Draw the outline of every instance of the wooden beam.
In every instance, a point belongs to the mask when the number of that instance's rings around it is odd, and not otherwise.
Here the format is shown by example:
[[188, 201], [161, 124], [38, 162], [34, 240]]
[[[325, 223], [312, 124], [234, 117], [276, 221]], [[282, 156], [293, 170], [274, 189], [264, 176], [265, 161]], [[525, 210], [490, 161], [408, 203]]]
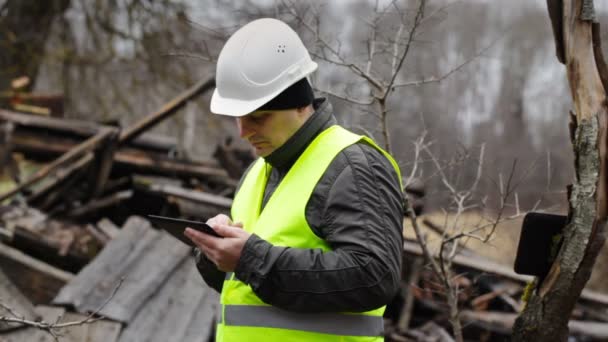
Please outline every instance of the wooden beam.
[[0, 256], [11, 259], [22, 265], [41, 273], [66, 283], [70, 282], [75, 276], [74, 274], [64, 271], [39, 260], [31, 257], [16, 249], [0, 242]]
[[186, 104], [193, 98], [201, 94], [215, 86], [215, 78], [213, 77], [208, 80], [204, 80], [200, 81], [185, 91], [177, 97], [164, 105], [161, 109], [143, 118], [123, 131], [119, 139], [120, 143], [123, 144], [127, 143], [135, 138], [145, 131], [172, 115]]
[[118, 138], [120, 133], [119, 129], [115, 129], [111, 134], [107, 136], [105, 140], [101, 145], [102, 146], [100, 150], [96, 155], [95, 167], [93, 168], [92, 173], [93, 177], [91, 186], [92, 190], [90, 200], [94, 199], [101, 195], [109, 178], [113, 165], [115, 152], [118, 146]]
[[60, 183], [71, 177], [78, 171], [86, 165], [93, 160], [93, 153], [87, 153], [75, 162], [61, 169], [57, 170], [53, 175], [46, 178], [43, 186], [39, 188], [33, 193], [27, 197], [27, 202], [31, 203], [41, 199], [41, 198], [45, 196]]
[[130, 190], [125, 190], [120, 192], [112, 194], [102, 198], [93, 200], [85, 205], [83, 206], [72, 209], [69, 211], [68, 216], [74, 218], [83, 216], [91, 213], [101, 209], [107, 207], [119, 204], [119, 203], [132, 197], [134, 191]]
[[[0, 121], [5, 121], [10, 122], [17, 126], [16, 135], [32, 135], [32, 132], [44, 131], [45, 135], [57, 137], [73, 136], [83, 138], [87, 138], [96, 134], [102, 129], [116, 128], [116, 127], [83, 120], [65, 119], [38, 116], [0, 109]], [[146, 150], [167, 151], [175, 147], [176, 140], [171, 137], [151, 135], [142, 135], [131, 141], [130, 146], [141, 148]]]
[[91, 151], [97, 147], [106, 137], [112, 133], [112, 130], [103, 129], [97, 134], [81, 143], [51, 163], [39, 170], [31, 177], [12, 190], [0, 195], [0, 202], [10, 198], [21, 191], [36, 183], [56, 170], [65, 163], [83, 154]]
[[228, 198], [199, 191], [186, 189], [170, 184], [157, 184], [153, 183], [149, 184], [140, 183], [136, 183], [135, 186], [148, 192], [177, 197], [199, 203], [215, 206], [221, 208], [229, 209], [232, 204], [232, 200]]

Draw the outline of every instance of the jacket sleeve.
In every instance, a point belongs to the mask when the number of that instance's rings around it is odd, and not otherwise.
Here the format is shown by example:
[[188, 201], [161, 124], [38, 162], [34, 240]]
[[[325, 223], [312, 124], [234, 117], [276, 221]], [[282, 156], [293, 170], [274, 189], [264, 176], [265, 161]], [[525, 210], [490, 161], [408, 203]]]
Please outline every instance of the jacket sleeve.
[[225, 272], [218, 270], [215, 264], [208, 259], [206, 257], [200, 250], [201, 249], [195, 247], [193, 250], [195, 262], [198, 271], [201, 275], [206, 284], [210, 287], [214, 289], [220, 294], [223, 286], [223, 282], [225, 278]]
[[402, 242], [403, 199], [397, 175], [389, 161], [375, 148], [359, 143], [346, 149], [336, 157], [316, 187], [306, 209], [306, 217], [312, 230], [319, 236], [328, 242], [332, 249], [329, 253], [318, 249], [303, 249], [274, 246], [253, 234], [247, 242], [235, 271], [236, 278], [250, 285], [254, 292], [266, 303], [288, 310], [300, 312], [361, 312], [377, 308], [388, 303], [398, 291], [400, 279]]

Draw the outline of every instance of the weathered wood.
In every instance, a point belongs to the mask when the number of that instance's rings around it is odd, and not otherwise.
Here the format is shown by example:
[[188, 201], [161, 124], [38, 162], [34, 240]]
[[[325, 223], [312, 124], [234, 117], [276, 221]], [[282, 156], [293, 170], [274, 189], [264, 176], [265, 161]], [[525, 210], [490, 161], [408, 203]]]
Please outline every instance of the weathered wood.
[[173, 196], [195, 202], [226, 209], [230, 208], [232, 204], [232, 200], [228, 198], [198, 191], [181, 188], [181, 187], [169, 184], [163, 184], [151, 183], [147, 184], [139, 183], [135, 183], [137, 188], [153, 193], [169, 196]]
[[[453, 260], [453, 264], [474, 269], [480, 271], [501, 276], [506, 278], [524, 283], [527, 283], [533, 280], [533, 276], [528, 276], [515, 273], [511, 268], [474, 254], [463, 255], [457, 254]], [[582, 290], [581, 298], [599, 304], [608, 305], [608, 295], [588, 290]], [[417, 242], [409, 240], [404, 240], [404, 252], [418, 256], [423, 256], [422, 251]]]
[[26, 93], [18, 91], [7, 91], [5, 92], [0, 92], [0, 107], [8, 107], [12, 105], [10, 103], [30, 105], [46, 109], [49, 115], [57, 117], [61, 117], [63, 115], [64, 107], [64, 100], [63, 95], [56, 94]]
[[12, 154], [13, 150], [13, 137], [14, 125], [9, 122], [2, 122], [0, 119], [0, 176], [6, 172], [8, 172], [8, 174], [15, 183], [20, 183], [20, 176], [19, 169], [17, 163]]
[[[23, 295], [4, 272], [0, 268], [0, 305], [0, 316], [11, 317], [15, 317], [12, 315], [16, 315], [20, 318], [25, 317], [36, 318], [36, 315], [33, 304]], [[0, 321], [0, 332], [5, 330], [12, 329], [21, 325], [14, 323], [8, 323]], [[10, 308], [10, 311], [5, 308], [6, 307]]]
[[189, 249], [168, 235], [151, 228], [149, 222], [139, 217], [131, 217], [122, 229], [120, 235], [111, 241], [94, 260], [83, 269], [73, 281], [63, 288], [52, 303], [72, 305], [81, 313], [96, 310], [110, 297], [115, 286], [124, 280], [120, 288], [112, 299], [99, 313], [103, 316], [123, 322], [130, 322], [141, 307], [162, 285], [175, 267], [188, 255]]
[[81, 170], [82, 168], [93, 160], [93, 153], [88, 153], [83, 156], [73, 163], [58, 170], [54, 173], [45, 178], [40, 187], [36, 188], [27, 198], [28, 203], [34, 202], [47, 195], [61, 183], [72, 177], [75, 173]]
[[186, 258], [169, 277], [167, 281], [158, 292], [153, 295], [125, 329], [120, 337], [120, 341], [126, 341], [143, 340], [151, 342], [178, 341], [207, 341], [214, 330], [213, 324], [219, 299], [217, 294], [202, 282], [191, 258]]
[[64, 133], [72, 134], [83, 137], [89, 137], [94, 135], [104, 128], [109, 128], [109, 126], [105, 127], [104, 126], [87, 121], [67, 119], [61, 119], [24, 114], [2, 109], [0, 109], [0, 119], [9, 122], [22, 126], [36, 128]]
[[68, 217], [75, 218], [79, 217], [93, 213], [104, 208], [116, 205], [132, 197], [134, 191], [130, 190], [125, 190], [120, 192], [109, 195], [105, 197], [90, 201], [90, 202], [85, 205], [73, 209], [68, 213]]
[[[215, 331], [215, 325], [219, 319], [220, 310], [219, 307], [219, 294], [215, 292], [215, 290], [208, 288], [204, 282], [199, 281], [199, 287], [204, 287], [210, 290], [205, 291], [206, 295], [200, 301], [196, 311], [194, 313], [186, 331], [182, 338], [184, 342], [196, 342], [200, 341], [201, 328], [210, 327], [210, 332]], [[197, 271], [194, 271], [194, 277], [199, 276]], [[188, 262], [192, 262], [192, 260], [188, 260]], [[212, 336], [210, 340], [214, 337]]]
[[230, 216], [230, 208], [225, 208], [223, 209], [213, 206], [199, 203], [171, 196], [167, 198], [168, 203], [174, 204], [178, 208], [180, 215], [186, 217], [195, 218], [198, 220], [205, 220], [215, 216], [221, 213]]
[[[115, 152], [114, 157], [114, 166], [130, 172], [138, 172], [154, 174], [187, 177], [192, 177], [204, 179], [234, 188], [238, 184], [236, 180], [230, 179], [226, 171], [218, 167], [217, 163], [210, 161], [193, 161], [173, 159], [166, 156], [147, 152], [128, 147], [123, 147]], [[27, 135], [21, 134], [13, 137], [14, 147], [15, 151], [31, 154], [38, 154], [46, 157], [50, 155], [56, 155], [67, 152], [74, 146], [74, 142], [69, 139], [56, 137], [42, 141], [34, 135]]]
[[[83, 341], [90, 342], [113, 342], [117, 341], [122, 329], [122, 324], [118, 322], [114, 322], [109, 320], [99, 320], [92, 323], [82, 324], [60, 329], [58, 331], [62, 336], [61, 341], [70, 342], [79, 342]], [[70, 312], [66, 312], [59, 323], [70, 322], [76, 322], [84, 320], [88, 316]]]
[[115, 130], [111, 134], [107, 136], [105, 141], [101, 143], [101, 149], [96, 155], [95, 167], [93, 169], [93, 182], [92, 186], [91, 199], [95, 199], [101, 195], [109, 178], [114, 159], [114, 154], [118, 146], [118, 139], [120, 132], [119, 130]]
[[67, 282], [74, 278], [74, 275], [70, 273], [57, 268], [37, 259], [35, 259], [10, 246], [0, 243], [0, 267], [11, 279], [28, 299], [35, 303], [44, 303], [50, 301]]
[[0, 256], [15, 261], [25, 268], [26, 267], [46, 276], [53, 278], [65, 283], [74, 279], [74, 275], [68, 272], [56, 268], [37, 259], [31, 257], [16, 249], [2, 243], [0, 243]]
[[404, 283], [402, 279], [402, 295], [405, 297], [404, 302], [397, 325], [398, 331], [404, 331], [408, 330], [413, 310], [415, 298], [414, 297], [414, 291], [412, 291], [412, 288], [417, 287], [419, 282], [420, 276], [423, 266], [423, 258], [417, 257], [411, 264], [412, 266], [407, 282]]
[[109, 236], [105, 235], [97, 226], [90, 224], [86, 224], [85, 229], [103, 246], [105, 246], [108, 242], [110, 240]]
[[177, 110], [181, 108], [193, 98], [216, 86], [214, 77], [213, 77], [208, 80], [204, 80], [200, 81], [169, 102], [164, 105], [161, 109], [156, 112], [152, 113], [124, 130], [120, 136], [119, 140], [121, 144], [127, 143], [141, 134], [148, 129], [152, 127], [176, 112]]
[[32, 176], [14, 189], [3, 194], [0, 194], [0, 203], [6, 199], [11, 197], [47, 176], [50, 173], [54, 171], [65, 163], [96, 148], [100, 142], [102, 142], [113, 131], [109, 130], [101, 130], [99, 133], [83, 142], [74, 148], [64, 154], [59, 158], [39, 170]]
[[113, 222], [106, 218], [104, 218], [97, 222], [97, 227], [107, 235], [110, 239], [114, 239], [115, 238], [120, 234], [120, 230]]
[[167, 157], [155, 156], [143, 153], [138, 153], [132, 150], [130, 154], [117, 152], [115, 156], [115, 162], [129, 168], [131, 172], [145, 172], [155, 174], [161, 174], [177, 176], [184, 176], [201, 178], [205, 179], [210, 178], [219, 183], [229, 185], [234, 187], [237, 182], [229, 178], [226, 171], [215, 166], [210, 166], [208, 162], [195, 162], [183, 160], [172, 159]]
[[548, 275], [531, 295], [526, 307], [515, 323], [513, 334], [513, 341], [566, 341], [568, 334], [568, 320], [581, 293], [590, 276], [593, 265], [605, 239], [608, 204], [607, 164], [606, 160], [608, 113], [606, 94], [599, 75], [592, 40], [592, 23], [595, 19], [592, 0], [563, 0], [564, 43], [567, 72], [575, 113], [573, 128], [575, 132], [572, 142], [574, 148], [576, 177], [569, 193], [569, 213], [570, 221], [564, 229], [563, 240], [559, 253]]
[[[81, 138], [88, 138], [96, 134], [102, 129], [115, 129], [116, 127], [83, 120], [67, 119], [60, 119], [56, 118], [31, 115], [0, 109], [0, 121], [10, 122], [17, 125], [17, 135], [23, 134], [30, 135], [36, 132], [43, 132], [47, 137], [56, 137], [73, 136]], [[175, 138], [148, 134], [143, 134], [130, 141], [129, 146], [141, 149], [165, 153], [176, 146], [176, 142]]]

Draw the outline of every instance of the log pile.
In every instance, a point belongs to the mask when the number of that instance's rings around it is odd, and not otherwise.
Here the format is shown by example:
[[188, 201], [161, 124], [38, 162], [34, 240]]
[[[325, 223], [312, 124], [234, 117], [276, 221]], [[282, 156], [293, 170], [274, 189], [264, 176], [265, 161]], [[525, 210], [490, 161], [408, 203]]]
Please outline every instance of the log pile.
[[195, 85], [164, 105], [157, 111], [145, 116], [125, 128], [81, 120], [65, 119], [61, 113], [54, 116], [43, 116], [0, 108], [0, 241], [60, 268], [75, 273], [85, 265], [117, 234], [118, 229], [130, 215], [162, 214], [202, 220], [221, 212], [227, 212], [240, 175], [253, 159], [252, 152], [239, 149], [225, 143], [218, 145], [214, 155], [216, 160], [196, 161], [175, 157], [176, 140], [146, 133], [151, 128], [173, 114], [192, 98], [211, 88], [214, 81], [203, 81]]
[[[511, 268], [484, 258], [469, 251], [454, 258], [454, 281], [460, 289], [459, 300], [460, 318], [463, 323], [465, 340], [476, 341], [509, 341], [515, 319], [526, 303], [522, 300], [528, 282], [533, 278], [514, 273]], [[423, 259], [421, 250], [416, 241], [406, 240], [404, 247], [404, 270], [402, 276], [402, 292], [389, 306], [385, 315], [387, 341], [452, 341], [449, 319], [449, 312], [443, 290], [438, 280]], [[572, 341], [608, 341], [608, 296], [585, 290], [582, 295], [570, 320], [569, 326]]]

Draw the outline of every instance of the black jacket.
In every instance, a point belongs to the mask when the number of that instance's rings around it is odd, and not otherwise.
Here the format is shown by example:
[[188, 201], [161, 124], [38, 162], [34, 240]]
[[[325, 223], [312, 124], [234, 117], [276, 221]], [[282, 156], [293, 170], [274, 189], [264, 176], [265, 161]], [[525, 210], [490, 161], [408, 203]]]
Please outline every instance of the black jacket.
[[[315, 188], [307, 205], [305, 215], [309, 225], [316, 235], [325, 240], [333, 248], [329, 253], [316, 249], [302, 249], [274, 246], [254, 234], [246, 243], [235, 271], [236, 277], [250, 286], [259, 298], [268, 304], [288, 310], [300, 312], [360, 312], [377, 308], [388, 303], [398, 290], [400, 281], [402, 241], [403, 199], [397, 175], [392, 165], [379, 151], [363, 142], [345, 148], [333, 160]], [[330, 104], [322, 98], [314, 102], [315, 112], [307, 122], [282, 146], [265, 159], [273, 166], [265, 191], [263, 205], [267, 203], [274, 190], [300, 155], [317, 134], [336, 123]], [[196, 251], [198, 268], [206, 283], [220, 292], [225, 275], [203, 256], [200, 251]]]

